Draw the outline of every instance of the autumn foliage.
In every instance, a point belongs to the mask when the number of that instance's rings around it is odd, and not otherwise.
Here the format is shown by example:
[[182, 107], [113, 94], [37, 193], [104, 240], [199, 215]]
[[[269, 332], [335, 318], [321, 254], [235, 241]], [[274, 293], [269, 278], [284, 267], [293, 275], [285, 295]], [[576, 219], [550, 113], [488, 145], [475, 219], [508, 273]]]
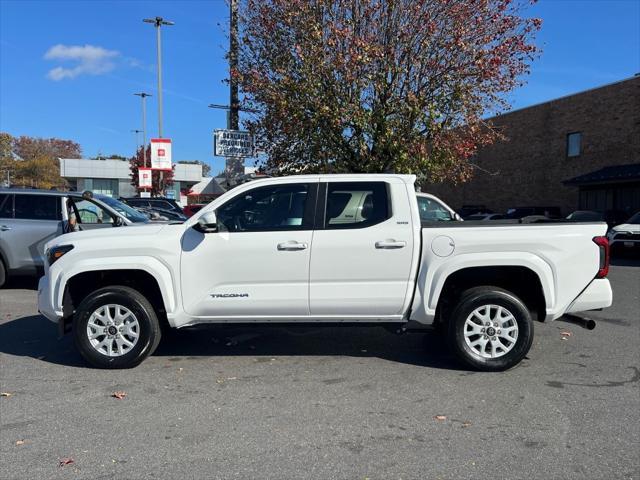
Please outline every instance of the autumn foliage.
[[6, 133], [0, 133], [0, 182], [4, 182], [8, 177], [12, 185], [48, 189], [52, 188], [67, 189], [67, 183], [60, 175], [60, 169], [59, 158], [81, 158], [81, 149], [79, 144], [70, 140], [66, 140], [55, 138], [41, 138], [25, 136], [13, 137]]
[[[156, 170], [152, 171], [152, 183], [151, 196], [162, 196], [164, 189], [173, 185], [174, 181], [174, 174], [175, 164], [172, 170], [163, 171], [163, 179], [161, 183], [160, 178], [160, 171]], [[149, 191], [149, 189], [141, 188], [138, 187], [139, 176], [138, 173], [139, 168], [144, 168], [145, 164], [142, 146], [137, 151], [135, 156], [130, 159], [131, 183], [138, 193], [142, 191]], [[150, 168], [151, 162], [151, 150], [150, 146], [147, 146], [146, 158], [147, 164]]]
[[246, 0], [241, 7], [241, 49], [238, 69], [232, 73], [240, 82], [245, 96], [244, 107], [259, 111], [245, 124], [255, 132], [259, 148], [266, 153], [266, 168], [274, 173], [337, 172], [382, 172], [415, 173], [434, 179], [464, 180], [470, 172], [470, 160], [478, 148], [495, 140], [498, 134], [482, 121], [484, 115], [508, 109], [505, 95], [520, 84], [538, 50], [532, 42], [541, 21], [523, 16], [524, 2], [511, 0]]

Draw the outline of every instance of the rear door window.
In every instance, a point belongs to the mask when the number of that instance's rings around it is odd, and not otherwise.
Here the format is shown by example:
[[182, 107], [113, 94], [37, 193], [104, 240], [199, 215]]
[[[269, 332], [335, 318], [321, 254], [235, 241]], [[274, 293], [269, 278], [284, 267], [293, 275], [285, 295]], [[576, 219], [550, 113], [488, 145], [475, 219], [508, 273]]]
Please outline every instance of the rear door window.
[[365, 228], [380, 223], [391, 217], [391, 210], [389, 204], [389, 196], [386, 182], [332, 182], [328, 184], [327, 191], [324, 229]]
[[61, 220], [61, 204], [60, 197], [49, 195], [38, 195], [16, 194], [14, 202], [14, 215], [16, 219], [45, 220]]
[[0, 194], [0, 218], [13, 218], [13, 194]]

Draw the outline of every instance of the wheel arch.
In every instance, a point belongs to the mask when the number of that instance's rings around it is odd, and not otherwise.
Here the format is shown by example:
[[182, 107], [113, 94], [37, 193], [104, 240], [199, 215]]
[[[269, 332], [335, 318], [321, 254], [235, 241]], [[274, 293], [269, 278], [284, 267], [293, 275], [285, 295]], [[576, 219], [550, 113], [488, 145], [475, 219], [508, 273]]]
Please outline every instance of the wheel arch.
[[436, 322], [441, 322], [447, 318], [447, 314], [455, 304], [463, 292], [471, 288], [482, 286], [494, 286], [505, 290], [517, 296], [540, 321], [545, 319], [551, 293], [540, 273], [525, 265], [479, 265], [459, 268], [452, 271], [446, 277], [442, 277], [438, 284], [437, 296], [434, 304]]
[[154, 259], [144, 259], [144, 261], [138, 261], [126, 259], [115, 259], [106, 266], [103, 259], [98, 263], [76, 263], [67, 271], [58, 278], [56, 293], [56, 304], [60, 306], [64, 317], [70, 316], [75, 308], [88, 293], [102, 287], [110, 285], [124, 285], [135, 289], [147, 297], [156, 311], [164, 318], [167, 314], [176, 311], [176, 294], [168, 267]]

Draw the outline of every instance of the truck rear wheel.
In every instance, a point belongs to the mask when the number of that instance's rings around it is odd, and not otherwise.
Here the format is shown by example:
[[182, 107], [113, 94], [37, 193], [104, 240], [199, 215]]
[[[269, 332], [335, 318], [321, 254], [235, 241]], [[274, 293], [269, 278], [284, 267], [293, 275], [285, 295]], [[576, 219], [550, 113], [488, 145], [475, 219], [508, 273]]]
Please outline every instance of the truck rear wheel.
[[155, 350], [160, 340], [161, 334], [159, 322], [155, 311], [147, 299], [136, 290], [123, 286], [109, 286], [94, 291], [83, 300], [75, 312], [73, 322], [73, 333], [75, 345], [87, 362], [95, 367], [114, 369], [135, 367]]
[[470, 288], [462, 294], [449, 319], [448, 326], [448, 339], [452, 349], [459, 359], [472, 368], [484, 371], [502, 371], [517, 365], [529, 351], [533, 338], [533, 324], [529, 311], [522, 301], [512, 293], [500, 288], [491, 286]]

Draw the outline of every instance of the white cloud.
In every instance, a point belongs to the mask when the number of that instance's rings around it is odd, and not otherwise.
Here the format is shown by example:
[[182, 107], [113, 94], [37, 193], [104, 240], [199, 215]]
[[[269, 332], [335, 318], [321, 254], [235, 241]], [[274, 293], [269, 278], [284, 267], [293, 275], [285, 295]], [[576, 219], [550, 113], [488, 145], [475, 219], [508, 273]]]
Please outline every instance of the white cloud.
[[48, 78], [55, 81], [59, 81], [67, 78], [72, 79], [82, 74], [95, 75], [100, 75], [112, 71], [115, 67], [114, 59], [120, 55], [119, 51], [110, 50], [97, 46], [90, 45], [78, 46], [70, 46], [59, 44], [52, 47], [45, 53], [44, 58], [47, 60], [52, 60], [77, 62], [77, 65], [68, 68], [59, 66], [54, 68], [47, 73]]

